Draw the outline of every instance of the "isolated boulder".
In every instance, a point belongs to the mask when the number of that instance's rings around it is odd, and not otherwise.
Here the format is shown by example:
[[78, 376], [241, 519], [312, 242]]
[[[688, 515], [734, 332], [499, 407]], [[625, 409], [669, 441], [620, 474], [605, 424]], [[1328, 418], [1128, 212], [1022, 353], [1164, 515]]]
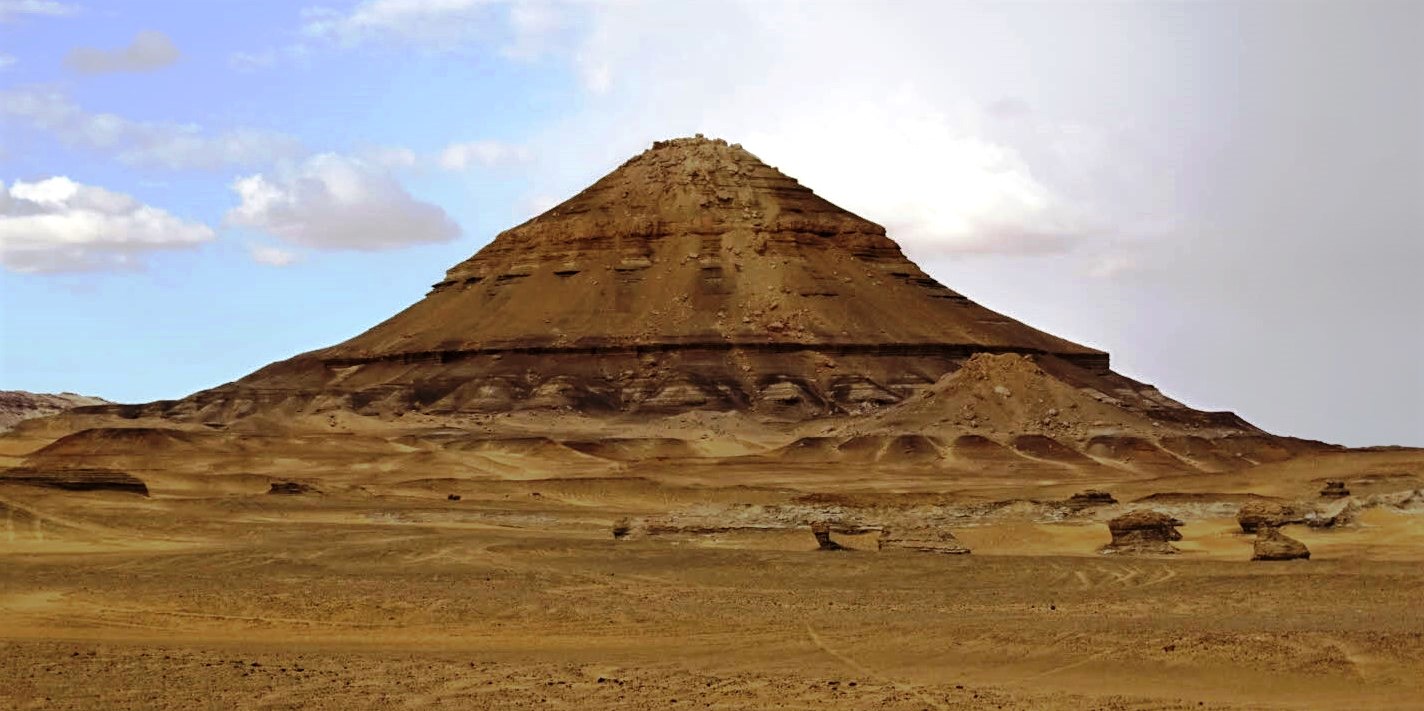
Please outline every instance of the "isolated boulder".
[[1245, 504], [1238, 510], [1237, 519], [1241, 529], [1247, 533], [1255, 533], [1260, 527], [1275, 527], [1306, 522], [1312, 510], [1306, 507], [1271, 501], [1252, 501]]
[[1182, 539], [1180, 532], [1176, 530], [1183, 522], [1169, 515], [1154, 510], [1137, 510], [1112, 519], [1107, 523], [1112, 537], [1111, 542], [1099, 551], [1105, 554], [1125, 554], [1129, 555], [1154, 554], [1173, 554], [1179, 551], [1170, 543]]
[[1257, 536], [1254, 544], [1253, 561], [1274, 561], [1283, 560], [1310, 559], [1310, 553], [1307, 547], [1301, 542], [1282, 533], [1277, 527], [1264, 526], [1257, 529]]
[[1350, 496], [1350, 491], [1346, 486], [1344, 481], [1334, 480], [1327, 480], [1319, 495], [1324, 498], [1342, 498]]
[[882, 529], [877, 545], [882, 550], [888, 548], [898, 548], [930, 553], [949, 554], [954, 555], [971, 553], [970, 549], [961, 542], [948, 530], [935, 528], [921, 528], [917, 529], [898, 530]]
[[843, 550], [844, 547], [832, 540], [830, 536], [831, 532], [831, 524], [824, 522], [815, 522], [811, 524], [811, 529], [820, 550], [827, 551], [834, 551]]

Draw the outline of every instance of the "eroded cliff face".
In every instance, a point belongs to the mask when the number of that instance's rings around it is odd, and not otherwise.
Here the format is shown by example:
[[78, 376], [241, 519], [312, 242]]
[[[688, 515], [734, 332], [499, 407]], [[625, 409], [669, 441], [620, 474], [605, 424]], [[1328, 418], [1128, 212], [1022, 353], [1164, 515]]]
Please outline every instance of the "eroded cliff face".
[[1106, 371], [1107, 354], [1047, 334], [984, 308], [938, 283], [909, 261], [881, 227], [835, 206], [735, 144], [698, 137], [660, 142], [549, 212], [504, 232], [471, 258], [453, 267], [425, 298], [385, 322], [343, 343], [269, 366], [243, 379], [159, 408], [164, 414], [223, 422], [272, 408], [292, 413], [342, 409], [379, 416], [414, 411], [439, 414], [565, 408], [591, 413], [664, 413], [688, 410], [743, 410], [794, 419], [806, 419], [898, 402], [933, 383], [975, 353], [1049, 353], [1084, 368]]

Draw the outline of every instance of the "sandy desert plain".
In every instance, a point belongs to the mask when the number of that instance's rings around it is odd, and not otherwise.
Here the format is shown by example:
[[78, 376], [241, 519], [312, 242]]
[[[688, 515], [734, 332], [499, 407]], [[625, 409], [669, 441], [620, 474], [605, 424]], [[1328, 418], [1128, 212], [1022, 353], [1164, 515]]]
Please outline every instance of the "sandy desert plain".
[[[176, 402], [88, 406], [22, 422], [0, 439], [0, 708], [349, 708], [1346, 709], [1424, 708], [1424, 449], [1349, 449], [1268, 434], [1227, 413], [1200, 413], [1108, 368], [1107, 356], [987, 311], [922, 274], [877, 227], [827, 203], [735, 146], [699, 138], [661, 142], [572, 200], [499, 237], [408, 310], [344, 344], [302, 355]], [[1179, 520], [1181, 540], [1105, 555], [1110, 519], [1148, 509]], [[1309, 560], [1257, 561], [1237, 514], [1251, 505], [1276, 513], [1280, 531], [1309, 547]], [[824, 526], [842, 550], [820, 550], [811, 526]]]

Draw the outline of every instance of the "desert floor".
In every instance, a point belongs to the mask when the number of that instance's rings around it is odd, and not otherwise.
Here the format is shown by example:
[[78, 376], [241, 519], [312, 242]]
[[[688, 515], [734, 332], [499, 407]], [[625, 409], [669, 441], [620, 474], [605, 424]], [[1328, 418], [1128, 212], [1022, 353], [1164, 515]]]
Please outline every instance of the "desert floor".
[[[742, 531], [614, 541], [608, 522], [638, 500], [636, 487], [601, 489], [524, 481], [522, 490], [466, 484], [462, 502], [420, 492], [168, 497], [0, 486], [0, 708], [871, 708], [908, 709], [969, 708], [1419, 708], [1424, 700], [1424, 514], [1369, 508], [1347, 529], [1288, 529], [1312, 548], [1312, 561], [1249, 563], [1250, 543], [1229, 516], [1189, 520], [1180, 556], [1118, 559], [1095, 553], [1108, 534], [1100, 521], [1039, 522], [1001, 518], [955, 530], [975, 553], [960, 557], [875, 549], [872, 538], [841, 537], [854, 551], [819, 552], [807, 530]], [[682, 504], [663, 487], [648, 509]]]

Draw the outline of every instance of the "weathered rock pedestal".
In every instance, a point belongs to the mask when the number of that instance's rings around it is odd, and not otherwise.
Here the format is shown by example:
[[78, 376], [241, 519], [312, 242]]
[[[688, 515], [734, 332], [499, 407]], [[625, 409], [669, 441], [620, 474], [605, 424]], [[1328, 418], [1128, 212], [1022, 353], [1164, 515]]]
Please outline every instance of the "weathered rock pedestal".
[[1323, 498], [1344, 498], [1350, 496], [1350, 492], [1344, 481], [1334, 480], [1327, 480], [1319, 495]]
[[1252, 533], [1263, 527], [1278, 527], [1290, 524], [1305, 523], [1311, 510], [1305, 507], [1273, 501], [1253, 501], [1244, 505], [1238, 510], [1237, 521], [1243, 532]]
[[1109, 493], [1104, 491], [1091, 489], [1073, 494], [1064, 503], [1069, 509], [1078, 510], [1100, 506], [1114, 505], [1119, 502]]
[[1132, 511], [1111, 520], [1107, 523], [1113, 540], [1101, 549], [1099, 553], [1122, 555], [1150, 555], [1173, 554], [1180, 552], [1171, 543], [1182, 539], [1182, 534], [1175, 529], [1185, 524], [1180, 520], [1160, 512], [1149, 510]]

